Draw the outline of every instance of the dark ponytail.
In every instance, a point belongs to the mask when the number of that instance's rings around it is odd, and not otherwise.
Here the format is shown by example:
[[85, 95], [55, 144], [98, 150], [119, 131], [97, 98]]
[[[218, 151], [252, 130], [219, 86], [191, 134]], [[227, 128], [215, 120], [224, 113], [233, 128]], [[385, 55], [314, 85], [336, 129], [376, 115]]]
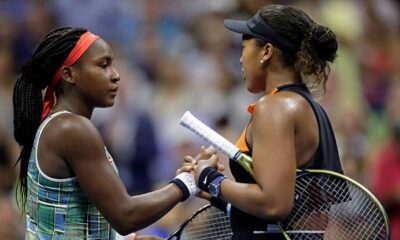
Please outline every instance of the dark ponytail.
[[87, 31], [86, 29], [66, 27], [56, 29], [48, 33], [41, 41], [34, 51], [31, 58], [21, 69], [21, 73], [18, 77], [14, 87], [13, 95], [14, 115], [14, 137], [21, 148], [21, 153], [16, 163], [20, 162], [20, 171], [19, 180], [17, 186], [17, 202], [23, 211], [25, 208], [27, 193], [27, 174], [29, 161], [36, 132], [39, 126], [43, 107], [42, 92], [50, 83], [52, 77], [56, 70], [64, 61], [79, 39], [81, 35]]
[[326, 88], [326, 84], [330, 70], [329, 62], [333, 62], [337, 56], [336, 52], [338, 48], [338, 45], [335, 34], [328, 28], [324, 26], [318, 24], [314, 24], [310, 29], [301, 43], [300, 50], [297, 54], [297, 60], [295, 63], [295, 68], [297, 71], [306, 75], [310, 75], [314, 77], [313, 86], [314, 88], [322, 84], [324, 92]]

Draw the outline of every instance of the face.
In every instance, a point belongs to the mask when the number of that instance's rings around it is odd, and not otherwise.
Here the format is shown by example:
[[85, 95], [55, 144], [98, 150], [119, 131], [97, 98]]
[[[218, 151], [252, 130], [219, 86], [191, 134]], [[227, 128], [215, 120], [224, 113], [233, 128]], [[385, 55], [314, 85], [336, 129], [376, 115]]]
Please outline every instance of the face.
[[263, 69], [263, 64], [259, 62], [263, 59], [263, 48], [258, 45], [255, 38], [250, 39], [244, 39], [242, 42], [242, 55], [240, 61], [242, 65], [242, 69], [248, 90], [253, 93], [258, 93], [264, 91], [265, 87], [265, 72]]
[[76, 80], [75, 84], [79, 95], [83, 96], [87, 103], [95, 107], [109, 107], [114, 104], [118, 89], [118, 82], [120, 79], [119, 75], [114, 66], [114, 55], [109, 45], [103, 39], [98, 39], [92, 44], [76, 63], [73, 68], [74, 76]]

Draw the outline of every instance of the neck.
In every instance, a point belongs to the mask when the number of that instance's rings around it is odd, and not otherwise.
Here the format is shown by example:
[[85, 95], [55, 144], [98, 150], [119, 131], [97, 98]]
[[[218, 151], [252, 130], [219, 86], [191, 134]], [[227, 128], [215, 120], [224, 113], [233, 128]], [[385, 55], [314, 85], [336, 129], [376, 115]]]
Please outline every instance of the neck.
[[57, 100], [56, 104], [53, 108], [52, 112], [65, 110], [73, 113], [79, 115], [83, 116], [89, 119], [90, 119], [94, 108], [89, 106], [82, 101], [81, 99], [77, 98], [69, 98], [65, 96], [60, 96]]
[[293, 71], [280, 69], [280, 71], [271, 71], [267, 73], [266, 82], [265, 93], [269, 94], [270, 93], [276, 88], [283, 85], [290, 84], [297, 84], [302, 83], [301, 75]]

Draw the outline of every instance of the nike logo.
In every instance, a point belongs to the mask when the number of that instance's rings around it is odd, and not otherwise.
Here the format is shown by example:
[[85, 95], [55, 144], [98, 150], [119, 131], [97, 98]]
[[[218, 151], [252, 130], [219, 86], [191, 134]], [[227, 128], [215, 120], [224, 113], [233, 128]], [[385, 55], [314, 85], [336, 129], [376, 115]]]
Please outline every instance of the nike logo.
[[208, 176], [206, 176], [203, 182], [204, 186], [205, 185], [207, 184], [207, 180]]

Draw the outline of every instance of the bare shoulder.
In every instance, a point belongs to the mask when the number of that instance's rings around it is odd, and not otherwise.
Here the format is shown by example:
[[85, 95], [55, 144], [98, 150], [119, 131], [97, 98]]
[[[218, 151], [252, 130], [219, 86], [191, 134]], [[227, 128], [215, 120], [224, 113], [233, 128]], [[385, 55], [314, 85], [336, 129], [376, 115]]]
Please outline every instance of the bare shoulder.
[[78, 136], [85, 135], [98, 135], [98, 130], [88, 118], [79, 115], [73, 114], [63, 114], [56, 117], [48, 124], [52, 131], [58, 137], [64, 137], [78, 135]]
[[258, 101], [253, 114], [255, 117], [259, 117], [263, 118], [263, 116], [268, 118], [272, 116], [276, 117], [280, 117], [289, 118], [294, 117], [300, 113], [306, 108], [310, 106], [303, 97], [298, 94], [291, 92], [287, 91], [283, 91], [272, 95], [265, 96]]
[[71, 114], [63, 114], [56, 117], [51, 121], [49, 122], [48, 127], [52, 131], [46, 131], [46, 137], [61, 153], [68, 154], [72, 151], [76, 151], [83, 148], [92, 148], [101, 149], [104, 145], [103, 141], [99, 132], [92, 122], [85, 117], [79, 115]]

